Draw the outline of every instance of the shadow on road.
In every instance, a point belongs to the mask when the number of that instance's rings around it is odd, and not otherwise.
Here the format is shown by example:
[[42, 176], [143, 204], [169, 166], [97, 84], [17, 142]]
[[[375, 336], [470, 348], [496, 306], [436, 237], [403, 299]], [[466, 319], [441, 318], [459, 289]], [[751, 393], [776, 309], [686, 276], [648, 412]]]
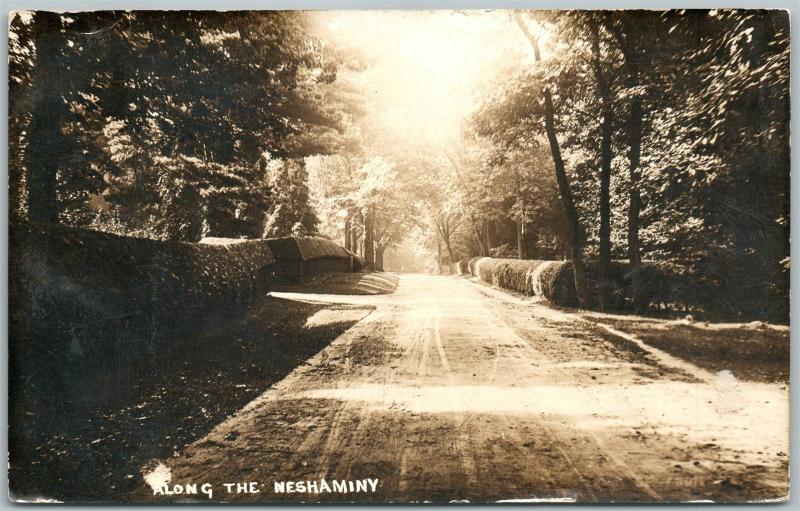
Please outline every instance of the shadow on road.
[[269, 296], [240, 317], [215, 321], [203, 334], [168, 340], [153, 353], [142, 356], [138, 362], [126, 367], [109, 367], [49, 393], [28, 389], [24, 401], [24, 419], [15, 423], [15, 451], [11, 454], [10, 485], [13, 497], [25, 499], [40, 498], [75, 501], [109, 501], [142, 485], [141, 468], [153, 460], [171, 457], [187, 444], [199, 438], [327, 345], [374, 308], [365, 305], [318, 304], [287, 300]]

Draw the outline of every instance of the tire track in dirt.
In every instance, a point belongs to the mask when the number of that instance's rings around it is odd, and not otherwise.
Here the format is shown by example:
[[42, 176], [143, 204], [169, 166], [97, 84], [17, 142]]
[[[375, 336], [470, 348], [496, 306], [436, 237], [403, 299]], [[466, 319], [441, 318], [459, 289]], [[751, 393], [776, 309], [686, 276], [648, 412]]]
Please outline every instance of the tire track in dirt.
[[[663, 498], [611, 449], [607, 448], [597, 435], [590, 431], [585, 431], [592, 438], [599, 450], [615, 463], [619, 472], [625, 477], [631, 480], [640, 491], [655, 501], [659, 501]], [[567, 445], [559, 436], [553, 428], [533, 414], [534, 420], [547, 434], [556, 446], [559, 452], [569, 465], [580, 481], [582, 487], [588, 491], [592, 500], [597, 501], [597, 496], [578, 465], [567, 452], [563, 446]], [[546, 358], [543, 354], [534, 348], [528, 341], [518, 334], [507, 324], [503, 323], [509, 337], [522, 345], [532, 359], [541, 360]], [[490, 325], [496, 321], [502, 321], [501, 316], [487, 310], [486, 319]], [[559, 379], [567, 381], [576, 377], [556, 367], [552, 369], [561, 375]], [[608, 482], [607, 474], [597, 472], [596, 477]], [[584, 378], [584, 383], [590, 383], [589, 379]], [[512, 365], [511, 369], [516, 375], [516, 371]], [[501, 416], [507, 421], [507, 417]], [[496, 344], [499, 350], [500, 345]]]
[[[478, 482], [476, 477], [475, 464], [470, 454], [469, 443], [470, 441], [468, 433], [464, 430], [466, 421], [465, 414], [461, 412], [453, 413], [457, 437], [456, 444], [465, 478], [465, 487], [464, 491], [468, 493], [476, 487]], [[443, 370], [447, 376], [448, 381], [452, 386], [456, 383], [446, 357], [441, 337], [441, 310], [437, 308], [437, 316], [435, 321], [434, 330], [435, 343]]]
[[[556, 445], [561, 455], [566, 461], [581, 482], [583, 487], [589, 491], [593, 501], [595, 496], [590, 487], [585, 480], [575, 464], [571, 459], [563, 450], [559, 442], [544, 424], [533, 415], [535, 424], [550, 437], [551, 443]], [[511, 445], [522, 456], [529, 454], [523, 447], [526, 442], [513, 426], [511, 421], [505, 414], [500, 414], [500, 418], [507, 428], [508, 434], [512, 439]], [[496, 336], [491, 336], [494, 346], [494, 362], [489, 378], [490, 382], [496, 383], [497, 369], [501, 356], [501, 345]], [[493, 315], [484, 307], [485, 312], [483, 315], [489, 331], [497, 330], [498, 326], [493, 320]], [[553, 486], [557, 483], [550, 473], [545, 474], [549, 481], [548, 486]], [[511, 371], [515, 376], [516, 381], [517, 369], [513, 363], [507, 369]], [[535, 498], [553, 498], [553, 497], [540, 495]]]
[[[497, 384], [497, 369], [501, 359], [501, 352], [506, 346], [517, 345], [522, 340], [522, 345], [527, 346], [529, 354], [536, 359], [543, 359], [542, 355], [537, 352], [506, 325], [493, 319], [495, 316], [477, 300], [470, 300], [473, 309], [471, 317], [482, 318], [486, 325], [484, 337], [491, 339], [493, 346], [492, 368], [486, 379], [487, 383]], [[580, 483], [581, 488], [587, 492], [591, 500], [597, 500], [596, 495], [576, 463], [564, 448], [565, 443], [545, 422], [538, 418], [536, 414], [530, 414], [536, 426], [549, 440], [549, 444], [555, 447], [566, 464], [575, 475]], [[508, 444], [509, 448], [513, 449], [519, 453], [518, 458], [523, 459], [531, 453], [521, 447], [527, 442], [517, 432], [520, 424], [511, 421], [507, 415], [502, 413], [498, 415], [506, 427], [506, 431], [503, 435], [511, 440]], [[440, 349], [440, 356], [446, 360], [439, 330], [437, 321], [437, 349]], [[451, 385], [455, 385], [456, 381], [448, 365], [443, 363], [448, 372], [448, 380]], [[474, 413], [466, 416], [461, 424], [462, 428], [473, 418], [480, 414]], [[459, 435], [464, 444], [469, 441], [469, 434], [465, 430]], [[505, 369], [517, 375], [516, 364], [509, 364]], [[556, 480], [550, 477], [550, 485], [557, 486]], [[466, 451], [466, 445], [461, 445], [460, 449], [462, 453]], [[544, 498], [559, 498], [544, 495]], [[507, 341], [501, 343], [500, 339]], [[457, 416], [463, 417], [464, 413]]]
[[[582, 489], [587, 491], [592, 502], [597, 500], [597, 496], [579, 468], [563, 447], [564, 443], [536, 414], [530, 414], [533, 421], [545, 434], [549, 438], [551, 445], [555, 445], [558, 452], [576, 476], [581, 484]], [[521, 454], [528, 454], [521, 448], [525, 443], [524, 439], [516, 432], [516, 428], [512, 428], [512, 422], [506, 415], [500, 414], [501, 419], [508, 427], [508, 431], [514, 431], [510, 434], [516, 441], [511, 443]], [[496, 377], [496, 370], [502, 349], [507, 349], [507, 343], [502, 344], [497, 340], [497, 336], [492, 336], [495, 347], [495, 364], [491, 376], [491, 380], [494, 384]], [[484, 307], [485, 313], [483, 314], [490, 331], [496, 331], [503, 328], [494, 320], [496, 316]], [[503, 325], [517, 340], [522, 341], [528, 352], [535, 355], [536, 359], [543, 358], [541, 354], [535, 351], [529, 343], [520, 337], [507, 325]], [[511, 364], [508, 368], [515, 376], [516, 381], [517, 370], [515, 365]], [[556, 485], [555, 480], [551, 475], [549, 483]], [[551, 496], [543, 496], [547, 498]]]
[[[482, 318], [487, 327], [475, 331], [482, 331], [482, 337], [490, 339], [493, 346], [491, 371], [481, 380], [489, 384], [496, 384], [497, 369], [501, 360], [504, 346], [525, 346], [526, 359], [541, 360], [545, 357], [506, 325], [493, 319], [496, 316], [483, 306], [479, 300], [467, 299], [463, 295], [459, 302], [463, 313], [465, 309], [469, 311], [468, 316], [472, 318]], [[471, 448], [469, 426], [472, 421], [481, 415], [477, 413], [455, 412], [454, 416], [456, 423], [457, 436], [456, 445], [467, 479], [465, 491], [467, 495], [476, 487], [477, 481], [475, 465], [472, 457], [480, 457], [480, 450]], [[565, 448], [566, 442], [543, 420], [535, 414], [531, 414], [535, 429], [539, 430], [547, 439], [548, 444], [554, 448], [579, 483], [579, 487], [588, 494], [589, 500], [597, 501], [597, 496], [581, 469]], [[448, 384], [452, 386], [458, 383], [458, 379], [448, 361], [445, 344], [442, 340], [441, 327], [442, 316], [441, 309], [437, 306], [434, 327], [434, 342], [442, 368], [446, 374]], [[522, 459], [531, 454], [521, 446], [526, 442], [516, 431], [520, 425], [502, 413], [498, 415], [505, 426], [508, 447], [517, 451]], [[622, 475], [640, 489], [643, 494], [648, 494], [650, 489], [633, 475], [630, 467], [620, 466], [619, 470], [625, 473]], [[403, 473], [407, 472], [408, 453], [404, 451], [400, 463]], [[505, 367], [516, 375], [517, 371], [515, 363]], [[554, 478], [550, 476], [550, 487], [559, 485]], [[422, 329], [430, 328], [428, 315]], [[606, 486], [613, 486], [605, 477], [595, 477], [606, 481]], [[574, 378], [574, 375], [562, 374], [563, 379]], [[459, 409], [470, 410], [467, 403]], [[408, 485], [404, 480], [400, 487], [405, 489]], [[510, 359], [516, 358], [517, 354], [512, 353]], [[426, 352], [429, 347], [426, 341]]]
[[[441, 334], [441, 310], [434, 305], [424, 312], [424, 320], [419, 322], [419, 313], [410, 315], [409, 321], [405, 322], [406, 330], [414, 331], [414, 341], [405, 354], [408, 358], [406, 364], [412, 370], [416, 368], [415, 373], [420, 377], [435, 378], [444, 375], [450, 378], [451, 369], [442, 345]], [[405, 492], [419, 484], [417, 480], [422, 475], [418, 469], [411, 473], [410, 467], [420, 467], [425, 460], [419, 458], [418, 444], [402, 446], [399, 462], [399, 473], [398, 488], [401, 492]], [[469, 439], [460, 432], [460, 425], [463, 421], [463, 417], [459, 414], [454, 414], [453, 424], [456, 432], [454, 447], [459, 453], [459, 461], [467, 486], [471, 486], [477, 483], [474, 473], [474, 464], [469, 457], [466, 443]], [[435, 365], [431, 360], [437, 361]], [[402, 338], [397, 340], [402, 343]], [[413, 457], [415, 462], [410, 462]]]
[[[328, 434], [323, 442], [312, 447], [302, 446], [298, 449], [299, 453], [319, 453], [319, 459], [314, 463], [320, 467], [315, 478], [328, 480], [348, 478], [352, 475], [350, 469], [353, 460], [343, 455], [343, 451], [347, 450], [348, 445], [368, 428], [372, 416], [367, 409], [366, 403], [355, 400], [343, 400], [339, 403], [337, 411], [329, 427]], [[351, 352], [356, 341], [363, 342], [371, 337], [364, 335], [349, 335], [344, 346], [344, 366], [348, 373], [354, 370], [362, 370], [363, 366], [353, 367]], [[367, 321], [362, 330], [365, 334], [368, 329], [371, 335], [383, 324], [387, 322], [385, 318], [391, 318], [393, 311], [396, 315], [396, 308], [389, 306], [374, 315], [371, 321]], [[380, 380], [386, 381], [385, 374]], [[356, 428], [350, 428], [354, 423]]]
[[[724, 435], [727, 428], [743, 428], [742, 434], [747, 434], [747, 417], [738, 418], [729, 414], [731, 423], [708, 421], [715, 412], [705, 404], [715, 402], [707, 399], [721, 399], [718, 395], [710, 396], [708, 389], [718, 389], [719, 383], [715, 375], [690, 363], [647, 345], [637, 338], [612, 328], [595, 318], [586, 318], [573, 313], [547, 308], [533, 299], [522, 300], [503, 291], [471, 283], [486, 296], [511, 306], [523, 306], [535, 316], [544, 309], [555, 325], [584, 324], [596, 327], [626, 341], [646, 355], [660, 370], [656, 373], [641, 373], [649, 382], [634, 378], [635, 383], [650, 383], [662, 386], [671, 379], [687, 383], [697, 390], [695, 401], [697, 425], [679, 430], [684, 435], [671, 433], [646, 422], [630, 431], [639, 435], [639, 428], [650, 429], [650, 442], [645, 441], [646, 437], [615, 433], [610, 429], [603, 429], [600, 435], [590, 428], [586, 431], [596, 443], [602, 445], [610, 460], [624, 472], [638, 477], [637, 486], [643, 490], [650, 500], [660, 496], [661, 501], [696, 501], [700, 496], [707, 495], [714, 501], [738, 501], [751, 499], [750, 495], [780, 495], [788, 490], [788, 473], [786, 468], [775, 467], [760, 460], [761, 465], [744, 464], [735, 460], [747, 455], [752, 459], [758, 447], [747, 453], [748, 440], [739, 438], [720, 447], [712, 436]], [[782, 398], [762, 385], [743, 384], [749, 393], [751, 415], [758, 410], [755, 405], [759, 396], [780, 404]], [[634, 456], [632, 465], [617, 453], [621, 449]], [[639, 448], [634, 441], [630, 449], [622, 440], [626, 435], [639, 442]], [[749, 468], [758, 469], [763, 476], [752, 475]], [[635, 400], [622, 406], [638, 406]], [[706, 439], [700, 440], [701, 426]], [[696, 430], [697, 436], [685, 437]], [[700, 421], [701, 412], [708, 420]], [[634, 363], [633, 357], [625, 357], [629, 362]], [[738, 463], [741, 469], [730, 468]], [[509, 316], [498, 313], [498, 317], [504, 318]], [[620, 397], [627, 398], [627, 393]]]

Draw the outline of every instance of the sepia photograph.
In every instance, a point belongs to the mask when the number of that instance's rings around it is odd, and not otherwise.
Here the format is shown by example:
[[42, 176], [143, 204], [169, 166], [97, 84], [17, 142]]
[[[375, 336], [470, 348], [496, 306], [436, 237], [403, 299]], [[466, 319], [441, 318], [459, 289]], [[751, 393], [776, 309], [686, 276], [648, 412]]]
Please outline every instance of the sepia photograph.
[[361, 10], [195, 10], [13, 11], [8, 14], [8, 491], [11, 502], [88, 504], [741, 503], [777, 503], [789, 501], [790, 427], [790, 15], [785, 9], [586, 10], [477, 9]]

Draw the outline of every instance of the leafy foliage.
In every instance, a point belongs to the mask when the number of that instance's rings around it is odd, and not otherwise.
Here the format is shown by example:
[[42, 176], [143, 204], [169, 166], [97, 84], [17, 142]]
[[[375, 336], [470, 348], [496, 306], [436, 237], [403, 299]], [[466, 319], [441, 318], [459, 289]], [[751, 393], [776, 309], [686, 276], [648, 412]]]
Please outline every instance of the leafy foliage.
[[301, 236], [308, 235], [313, 235], [316, 231], [317, 218], [311, 207], [307, 182], [307, 173], [304, 162], [300, 160], [273, 160], [266, 164], [267, 174], [267, 185], [273, 193], [264, 231], [264, 237], [273, 238], [295, 235]]
[[[488, 159], [507, 173], [513, 171], [515, 152], [525, 157], [525, 149], [540, 144], [544, 127], [543, 84], [553, 91], [557, 129], [591, 256], [598, 254], [600, 141], [603, 93], [592, 71], [592, 31], [597, 31], [597, 62], [610, 87], [615, 125], [612, 141], [611, 210], [611, 241], [613, 258], [626, 257], [630, 235], [629, 191], [635, 186], [643, 204], [635, 228], [640, 240], [643, 259], [663, 261], [677, 274], [700, 284], [714, 287], [727, 301], [728, 313], [740, 314], [760, 300], [778, 310], [784, 310], [788, 291], [788, 111], [789, 70], [788, 19], [785, 12], [753, 10], [690, 10], [682, 11], [570, 11], [525, 13], [540, 37], [546, 33], [548, 59], [535, 66], [522, 66], [512, 78], [504, 77], [473, 117], [473, 128], [480, 140], [505, 158]], [[636, 102], [642, 110], [641, 158], [633, 176], [630, 171], [631, 109]], [[513, 205], [501, 203], [499, 216], [513, 221], [519, 214]], [[498, 217], [497, 211], [483, 211], [483, 218]], [[513, 243], [513, 237], [505, 237], [495, 243]], [[540, 230], [543, 224], [536, 222], [531, 229]]]
[[[324, 89], [336, 79], [335, 57], [310, 33], [302, 12], [243, 12], [141, 11], [76, 13], [60, 15], [38, 12], [15, 17], [12, 24], [10, 79], [17, 155], [26, 153], [13, 168], [16, 182], [30, 193], [18, 201], [37, 205], [32, 214], [70, 224], [98, 227], [152, 237], [193, 240], [204, 234], [236, 237], [261, 235], [270, 191], [258, 159], [266, 152], [279, 159], [332, 150], [326, 140], [341, 127], [336, 103], [326, 101]], [[38, 200], [57, 189], [54, 212], [44, 212]], [[55, 124], [57, 141], [46, 129]]]
[[[464, 257], [498, 255], [546, 260], [573, 259], [628, 259], [636, 276], [643, 261], [656, 261], [676, 274], [725, 295], [731, 313], [738, 314], [754, 300], [779, 308], [788, 301], [789, 157], [789, 22], [781, 10], [703, 10], [657, 11], [518, 11], [508, 14], [506, 28], [532, 56], [510, 49], [501, 70], [481, 81], [478, 104], [458, 130], [434, 138], [435, 130], [415, 129], [403, 115], [387, 115], [386, 99], [372, 90], [392, 90], [389, 70], [408, 73], [399, 66], [372, 73], [376, 52], [331, 44], [307, 12], [168, 12], [20, 13], [11, 20], [9, 55], [10, 119], [10, 188], [13, 215], [151, 238], [193, 240], [207, 236], [240, 237], [321, 235], [335, 240], [379, 266], [384, 250], [406, 244], [430, 267], [445, 268]], [[503, 26], [502, 18], [492, 17], [493, 30]]]

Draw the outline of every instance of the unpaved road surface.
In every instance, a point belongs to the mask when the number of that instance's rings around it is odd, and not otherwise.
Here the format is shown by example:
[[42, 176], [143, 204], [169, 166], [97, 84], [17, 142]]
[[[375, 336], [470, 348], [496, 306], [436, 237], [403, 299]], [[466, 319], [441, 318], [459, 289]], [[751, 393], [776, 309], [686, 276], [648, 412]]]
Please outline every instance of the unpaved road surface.
[[[784, 498], [788, 492], [789, 395], [786, 385], [738, 381], [728, 373], [721, 376], [618, 335], [584, 316], [560, 311], [455, 277], [403, 275], [395, 294], [382, 296], [282, 294], [285, 299], [376, 305], [376, 309], [306, 363], [204, 437], [167, 460], [145, 478], [153, 485], [211, 484], [214, 501], [481, 502], [514, 499], [538, 499], [564, 501], [746, 501]], [[375, 491], [353, 493], [275, 493], [275, 482], [360, 480], [379, 479]], [[174, 501], [208, 501], [207, 495], [154, 496], [150, 486], [135, 497]], [[224, 483], [258, 482], [259, 493], [226, 493]]]

